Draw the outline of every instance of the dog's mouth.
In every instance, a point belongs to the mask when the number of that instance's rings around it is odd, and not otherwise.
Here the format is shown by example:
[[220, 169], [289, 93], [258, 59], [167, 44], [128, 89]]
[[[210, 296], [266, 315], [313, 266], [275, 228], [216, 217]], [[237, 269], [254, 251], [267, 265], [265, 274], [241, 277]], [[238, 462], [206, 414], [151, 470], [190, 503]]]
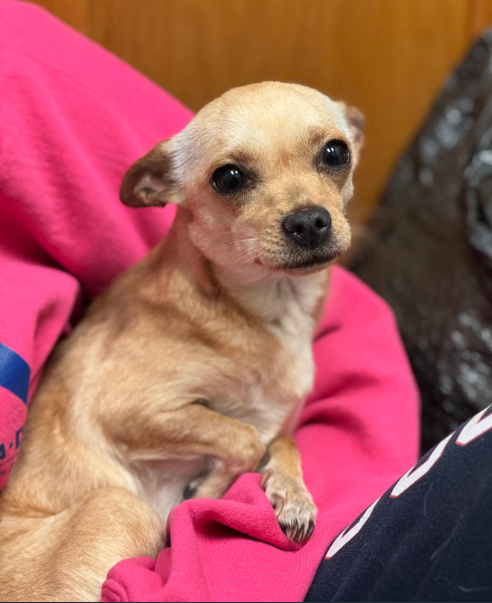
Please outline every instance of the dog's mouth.
[[295, 273], [304, 274], [308, 272], [316, 272], [326, 268], [341, 255], [342, 251], [337, 249], [330, 249], [316, 252], [292, 254], [294, 253], [283, 254], [279, 258], [265, 260], [258, 258], [258, 263], [270, 270], [277, 272]]

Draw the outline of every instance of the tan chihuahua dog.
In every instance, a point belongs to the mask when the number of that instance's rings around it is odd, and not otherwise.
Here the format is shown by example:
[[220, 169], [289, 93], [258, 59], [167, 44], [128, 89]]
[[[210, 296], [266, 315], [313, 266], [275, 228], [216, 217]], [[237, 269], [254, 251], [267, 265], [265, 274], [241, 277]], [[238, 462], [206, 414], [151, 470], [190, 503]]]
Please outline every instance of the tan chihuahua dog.
[[121, 200], [132, 207], [178, 204], [177, 217], [168, 235], [145, 259], [120, 276], [93, 305], [71, 336], [56, 348], [32, 404], [18, 460], [0, 499], [0, 600], [96, 600], [108, 570], [121, 559], [140, 555], [155, 556], [164, 544], [164, 527], [169, 511], [186, 497], [220, 497], [243, 472], [261, 470], [263, 490], [275, 509], [280, 526], [291, 540], [304, 542], [314, 529], [316, 509], [304, 484], [298, 452], [291, 436], [303, 403], [313, 386], [312, 339], [327, 291], [330, 264], [349, 246], [350, 230], [343, 213], [353, 192], [352, 175], [362, 141], [362, 115], [304, 86], [269, 82], [233, 89], [205, 107], [179, 135], [160, 143], [129, 169], [121, 188]]

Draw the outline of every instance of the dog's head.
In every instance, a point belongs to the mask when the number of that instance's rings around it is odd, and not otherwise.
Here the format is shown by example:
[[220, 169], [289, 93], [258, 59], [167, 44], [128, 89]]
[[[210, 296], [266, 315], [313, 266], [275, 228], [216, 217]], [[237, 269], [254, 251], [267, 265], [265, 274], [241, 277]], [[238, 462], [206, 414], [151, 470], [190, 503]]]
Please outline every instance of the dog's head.
[[204, 107], [184, 130], [169, 140], [162, 142], [132, 166], [125, 176], [120, 194], [123, 203], [132, 206], [162, 206], [168, 203], [180, 204], [191, 212], [189, 227], [190, 238], [205, 256], [217, 265], [231, 269], [250, 268], [261, 272], [303, 274], [324, 268], [348, 248], [350, 241], [350, 230], [345, 217], [346, 206], [353, 193], [352, 173], [358, 159], [362, 141], [363, 117], [357, 110], [331, 100], [320, 92], [300, 85], [267, 82], [233, 89]]

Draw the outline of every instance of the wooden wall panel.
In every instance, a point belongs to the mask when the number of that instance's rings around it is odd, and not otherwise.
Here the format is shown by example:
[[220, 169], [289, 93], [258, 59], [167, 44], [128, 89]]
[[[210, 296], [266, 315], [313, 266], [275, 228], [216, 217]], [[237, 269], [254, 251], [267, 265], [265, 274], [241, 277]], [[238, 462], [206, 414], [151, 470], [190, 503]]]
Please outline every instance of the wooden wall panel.
[[492, 0], [471, 0], [471, 9], [469, 33], [471, 38], [473, 39], [479, 36], [484, 29], [492, 24]]
[[356, 179], [356, 196], [352, 204], [352, 215], [363, 218], [377, 199], [399, 155], [423, 119], [449, 70], [460, 60], [471, 39], [492, 15], [492, 0], [141, 0], [39, 0], [42, 4], [149, 76], [194, 110], [231, 87], [268, 79], [299, 82], [320, 89], [336, 99], [343, 99], [359, 107], [366, 115], [366, 145]]
[[34, 0], [35, 3], [43, 7], [71, 26], [83, 33], [87, 34], [87, 24], [86, 19], [88, 7], [88, 4], [86, 0]]

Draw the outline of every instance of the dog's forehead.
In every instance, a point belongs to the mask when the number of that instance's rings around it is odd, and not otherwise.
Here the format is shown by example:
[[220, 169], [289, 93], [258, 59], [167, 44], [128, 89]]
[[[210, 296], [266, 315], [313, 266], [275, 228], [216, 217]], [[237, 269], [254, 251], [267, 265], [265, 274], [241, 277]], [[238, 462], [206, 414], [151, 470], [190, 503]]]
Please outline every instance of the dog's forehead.
[[174, 166], [179, 179], [185, 180], [190, 171], [196, 174], [207, 172], [223, 163], [233, 162], [239, 157], [247, 162], [260, 162], [266, 170], [270, 164], [274, 165], [277, 157], [302, 156], [306, 153], [312, 154], [313, 150], [329, 139], [342, 137], [350, 141], [350, 130], [341, 106], [318, 91], [301, 85], [268, 82], [232, 89], [200, 110], [190, 124], [172, 140], [171, 148]]
[[271, 149], [275, 146], [288, 146], [295, 143], [301, 139], [323, 137], [339, 133], [348, 136], [349, 132], [343, 113], [338, 105], [326, 96], [315, 90], [294, 84], [266, 83], [233, 89], [208, 105], [202, 115], [196, 116], [202, 121], [207, 121], [206, 131], [211, 138], [220, 139], [221, 144], [227, 147], [254, 148], [259, 152], [264, 148]]

